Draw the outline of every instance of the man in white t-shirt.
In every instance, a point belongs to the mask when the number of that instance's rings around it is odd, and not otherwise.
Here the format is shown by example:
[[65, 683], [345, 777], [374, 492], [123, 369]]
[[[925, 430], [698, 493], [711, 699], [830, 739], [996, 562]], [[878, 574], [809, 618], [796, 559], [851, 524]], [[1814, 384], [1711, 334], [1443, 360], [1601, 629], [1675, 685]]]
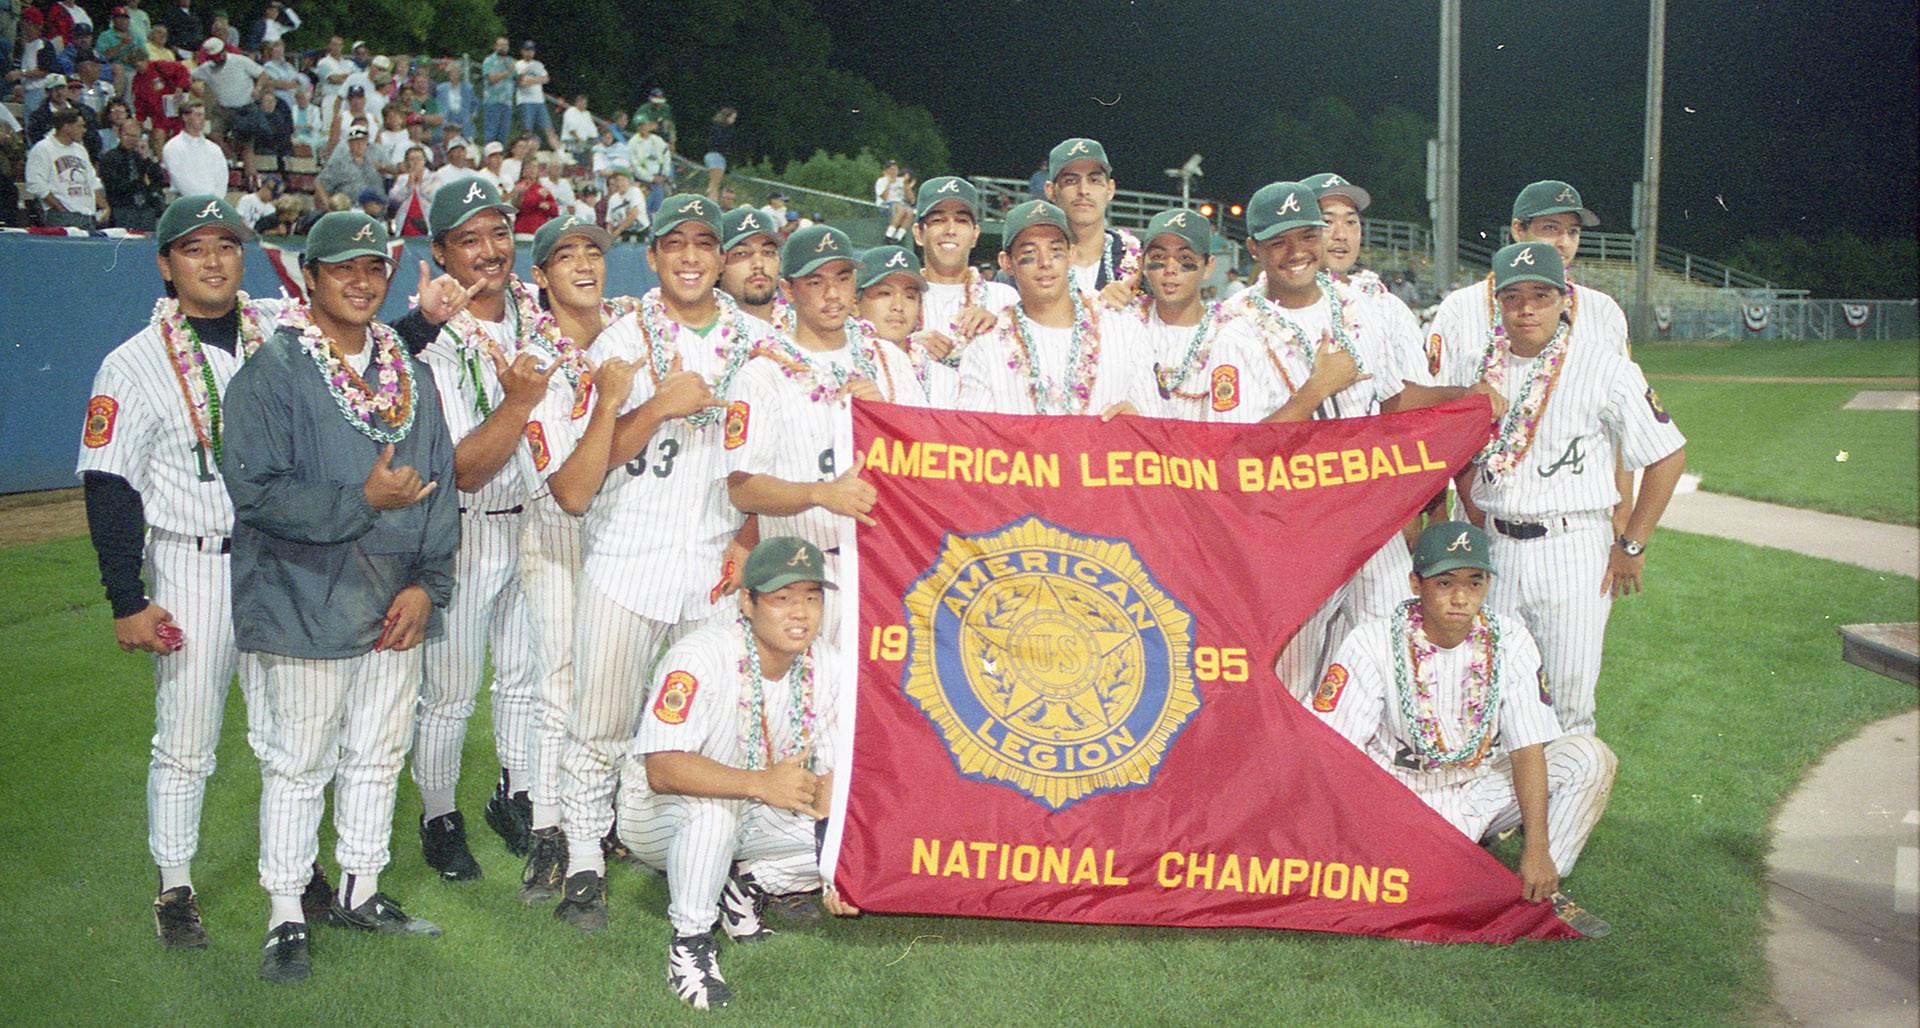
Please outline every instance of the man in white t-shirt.
[[167, 172], [172, 191], [181, 195], [210, 195], [224, 197], [228, 188], [229, 174], [226, 156], [219, 146], [205, 136], [207, 120], [206, 105], [196, 98], [187, 102], [182, 113], [183, 131], [170, 138], [162, 149], [162, 163]]
[[244, 54], [229, 51], [225, 40], [215, 37], [205, 40], [200, 52], [203, 61], [192, 70], [192, 77], [207, 84], [206, 100], [208, 104], [210, 139], [224, 147], [226, 134], [238, 112], [252, 102], [256, 82], [263, 74], [262, 67]]
[[527, 40], [522, 43], [519, 60], [515, 62], [514, 71], [516, 116], [521, 131], [538, 134], [544, 133], [549, 150], [557, 151], [562, 148], [548, 109], [544, 86], [551, 80], [543, 63], [536, 59], [535, 41]]
[[29, 194], [42, 202], [42, 223], [52, 226], [92, 229], [108, 215], [109, 209], [102, 185], [81, 139], [87, 130], [84, 118], [76, 107], [54, 113], [51, 119], [52, 128], [28, 153], [26, 181]]
[[951, 368], [957, 368], [961, 351], [974, 336], [992, 327], [1001, 312], [1018, 302], [1018, 293], [1008, 284], [990, 281], [971, 262], [971, 254], [979, 238], [979, 195], [972, 183], [956, 176], [942, 176], [928, 181], [918, 190], [913, 238], [921, 249], [926, 288], [922, 296], [921, 344]]

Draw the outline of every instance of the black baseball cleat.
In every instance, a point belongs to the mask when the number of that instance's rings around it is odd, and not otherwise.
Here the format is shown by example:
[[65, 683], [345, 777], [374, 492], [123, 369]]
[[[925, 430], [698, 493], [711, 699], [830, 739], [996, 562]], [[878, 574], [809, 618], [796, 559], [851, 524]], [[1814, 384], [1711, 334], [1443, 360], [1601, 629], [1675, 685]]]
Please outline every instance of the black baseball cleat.
[[301, 922], [285, 922], [275, 927], [267, 933], [263, 947], [263, 956], [258, 976], [263, 980], [275, 984], [293, 984], [306, 980], [311, 974], [311, 967], [308, 924]]
[[153, 904], [157, 935], [162, 944], [170, 948], [205, 949], [209, 944], [197, 904], [197, 897], [189, 886], [182, 885], [160, 893]]
[[1555, 892], [1551, 898], [1554, 914], [1584, 937], [1592, 939], [1602, 939], [1611, 933], [1611, 927], [1608, 922], [1580, 906], [1563, 892]]
[[563, 898], [554, 910], [554, 916], [583, 931], [598, 931], [607, 925], [607, 915], [604, 880], [599, 873], [589, 870], [578, 872], [567, 877], [564, 884]]
[[600, 842], [605, 863], [610, 867], [617, 863], [639, 864], [639, 860], [621, 840], [616, 827], [610, 829]]
[[334, 926], [387, 935], [418, 935], [437, 938], [444, 933], [435, 923], [406, 915], [392, 898], [381, 892], [376, 892], [357, 907], [349, 911], [337, 900], [329, 913], [329, 921]]
[[751, 874], [736, 872], [729, 877], [719, 900], [719, 925], [731, 941], [739, 943], [751, 943], [769, 938], [775, 933], [764, 925], [761, 915], [765, 895]]
[[697, 1009], [715, 1009], [726, 1006], [733, 994], [718, 970], [713, 937], [709, 933], [685, 936], [675, 935], [671, 939], [667, 974], [669, 985], [680, 999]]
[[301, 906], [304, 917], [308, 923], [323, 923], [328, 919], [336, 898], [335, 891], [318, 861], [313, 864], [313, 872], [301, 896]]
[[766, 896], [762, 905], [763, 914], [771, 914], [793, 923], [816, 923], [823, 920], [824, 914], [817, 892], [797, 892], [787, 894]]
[[553, 901], [564, 887], [569, 856], [566, 840], [560, 827], [554, 826], [535, 830], [531, 833], [526, 865], [523, 871], [519, 895], [524, 904], [533, 906]]
[[484, 809], [484, 817], [490, 828], [502, 839], [510, 853], [517, 857], [525, 857], [529, 855], [532, 816], [532, 804], [527, 791], [508, 794], [506, 774], [504, 768], [495, 792]]
[[466, 837], [463, 815], [458, 810], [429, 820], [423, 817], [420, 828], [420, 836], [425, 862], [445, 880], [455, 882], [474, 880], [483, 878], [483, 872], [470, 852]]

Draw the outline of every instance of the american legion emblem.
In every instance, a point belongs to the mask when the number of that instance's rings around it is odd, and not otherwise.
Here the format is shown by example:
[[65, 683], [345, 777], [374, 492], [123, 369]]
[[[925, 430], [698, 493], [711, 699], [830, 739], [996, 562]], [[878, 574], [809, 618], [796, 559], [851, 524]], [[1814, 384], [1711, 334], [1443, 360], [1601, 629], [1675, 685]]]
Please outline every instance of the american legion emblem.
[[962, 776], [1003, 783], [1056, 811], [1095, 794], [1149, 784], [1170, 744], [1201, 706], [1191, 669], [1192, 615], [1160, 588], [1127, 541], [1079, 535], [1030, 516], [978, 536], [945, 535], [938, 561], [914, 583], [905, 599], [911, 647], [903, 675], [903, 688], [940, 733]]

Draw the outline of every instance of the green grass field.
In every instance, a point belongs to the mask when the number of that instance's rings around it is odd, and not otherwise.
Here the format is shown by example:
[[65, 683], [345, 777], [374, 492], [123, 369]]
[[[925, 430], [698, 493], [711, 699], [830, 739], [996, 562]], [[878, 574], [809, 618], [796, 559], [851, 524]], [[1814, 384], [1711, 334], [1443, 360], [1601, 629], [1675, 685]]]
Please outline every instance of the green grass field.
[[[1893, 342], [1755, 342], [1723, 347], [1649, 344], [1635, 347], [1634, 354], [1688, 439], [1688, 471], [1701, 476], [1704, 490], [1898, 524], [1915, 525], [1920, 504], [1920, 417], [1910, 411], [1853, 411], [1840, 408], [1862, 388], [1910, 389], [1920, 369], [1920, 346], [1909, 340]], [[1765, 384], [1676, 380], [1673, 375], [1829, 377], [1882, 376], [1905, 381], [1880, 386], [1828, 384]]]
[[1607, 941], [1447, 947], [1313, 933], [1116, 928], [876, 915], [788, 933], [752, 949], [724, 948], [722, 963], [738, 995], [730, 1010], [705, 1016], [683, 1009], [664, 987], [664, 886], [657, 877], [623, 866], [611, 878], [612, 927], [588, 938], [514, 898], [517, 864], [478, 821], [494, 765], [484, 703], [470, 735], [463, 798], [487, 881], [456, 887], [437, 882], [421, 864], [413, 831], [419, 804], [403, 783], [387, 890], [448, 930], [444, 940], [362, 938], [322, 928], [315, 942], [316, 977], [299, 988], [273, 988], [254, 979], [266, 906], [255, 877], [258, 772], [242, 741], [236, 697], [208, 801], [196, 877], [214, 944], [206, 953], [162, 952], [153, 942], [143, 789], [152, 711], [148, 659], [116, 651], [88, 545], [81, 539], [0, 550], [0, 662], [9, 670], [0, 710], [11, 736], [0, 760], [0, 833], [10, 844], [0, 888], [1, 1013], [20, 1025], [598, 1025], [727, 1023], [756, 1025], [1295, 1024], [1453, 1028], [1473, 1023], [1570, 1026], [1753, 1025], [1771, 1017], [1762, 947], [1769, 812], [1811, 761], [1863, 723], [1914, 704], [1914, 690], [1839, 662], [1836, 625], [1912, 617], [1916, 582], [1784, 553], [1673, 532], [1649, 564], [1650, 591], [1616, 607], [1601, 695], [1601, 729], [1622, 757], [1613, 803], [1568, 888], [1616, 925]]

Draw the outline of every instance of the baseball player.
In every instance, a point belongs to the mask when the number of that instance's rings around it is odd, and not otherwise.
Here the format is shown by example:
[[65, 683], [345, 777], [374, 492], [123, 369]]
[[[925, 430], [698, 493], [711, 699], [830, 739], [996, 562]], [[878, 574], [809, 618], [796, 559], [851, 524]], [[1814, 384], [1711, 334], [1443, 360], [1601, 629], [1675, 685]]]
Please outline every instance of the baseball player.
[[951, 410], [958, 402], [958, 371], [942, 362], [923, 341], [933, 332], [920, 329], [926, 284], [919, 259], [905, 247], [891, 245], [873, 248], [864, 253], [858, 278], [858, 317], [869, 325], [875, 337], [893, 344], [904, 357], [930, 405]]
[[1134, 299], [1140, 279], [1140, 242], [1129, 230], [1107, 228], [1106, 213], [1117, 189], [1111, 167], [1101, 143], [1087, 138], [1069, 138], [1056, 145], [1049, 155], [1045, 197], [1063, 211], [1069, 224], [1072, 249], [1070, 268], [1073, 287], [1112, 308], [1123, 308]]
[[990, 281], [971, 262], [971, 255], [979, 239], [979, 193], [972, 183], [954, 175], [930, 179], [918, 192], [913, 238], [921, 248], [925, 286], [922, 295], [921, 344], [951, 367], [957, 367], [960, 349], [974, 336], [992, 327], [1000, 313], [1018, 301], [1018, 293], [1006, 283]]
[[[1244, 366], [1241, 406], [1220, 414], [1222, 421], [1293, 421], [1374, 415], [1401, 393], [1400, 357], [1384, 343], [1377, 320], [1369, 322], [1361, 295], [1323, 270], [1325, 225], [1314, 189], [1299, 182], [1277, 182], [1257, 190], [1246, 207], [1249, 249], [1263, 270], [1252, 286], [1221, 304], [1230, 321], [1221, 331], [1221, 347]], [[1385, 616], [1403, 599], [1409, 563], [1404, 541], [1393, 537], [1301, 627], [1283, 651], [1276, 671], [1292, 692], [1303, 700], [1312, 688], [1327, 647], [1355, 622]]]
[[632, 374], [605, 375], [580, 441], [548, 482], [557, 503], [569, 513], [583, 513], [581, 571], [575, 610], [574, 683], [560, 768], [561, 832], [536, 835], [523, 885], [529, 903], [561, 884], [555, 916], [585, 931], [606, 925], [605, 856], [599, 843], [612, 829], [620, 755], [640, 716], [648, 670], [662, 649], [721, 612], [720, 596], [730, 588], [727, 549], [743, 524], [722, 491], [729, 447], [742, 446], [756, 414], [743, 404], [729, 406], [739, 374], [767, 329], [715, 288], [722, 264], [719, 205], [701, 196], [684, 194], [665, 199], [654, 222], [646, 258], [662, 284], [642, 297], [638, 309], [599, 333], [589, 354], [598, 364], [631, 363]]
[[1200, 289], [1212, 270], [1212, 229], [1205, 219], [1192, 211], [1172, 210], [1154, 216], [1144, 234], [1144, 280], [1149, 292], [1127, 309], [1144, 323], [1149, 345], [1155, 357], [1154, 378], [1167, 415], [1199, 422], [1237, 409], [1240, 402], [1240, 366], [1217, 344], [1224, 318], [1219, 304], [1201, 299]]
[[775, 325], [790, 324], [784, 300], [779, 291], [777, 282], [781, 243], [777, 228], [765, 210], [742, 205], [724, 213], [722, 220], [722, 240], [724, 261], [718, 288], [733, 298], [743, 312], [763, 322]]
[[418, 643], [441, 632], [440, 613], [451, 598], [459, 529], [453, 452], [430, 371], [411, 357], [397, 335], [374, 320], [387, 292], [389, 269], [386, 228], [361, 212], [333, 212], [312, 226], [302, 267], [310, 308], [288, 308], [277, 333], [232, 377], [226, 396], [227, 435], [219, 465], [236, 513], [232, 550], [233, 620], [243, 673], [270, 712], [262, 737], [260, 877], [271, 901], [260, 977], [279, 984], [304, 980], [311, 972], [308, 929], [299, 896], [317, 852], [323, 789], [335, 780], [336, 856], [345, 874], [329, 918], [335, 925], [384, 934], [440, 934], [436, 925], [409, 916], [378, 886], [388, 855], [394, 801], [421, 681]]
[[[530, 811], [524, 797], [529, 769], [527, 749], [539, 674], [526, 602], [517, 581], [519, 537], [528, 494], [527, 476], [506, 466], [525, 451], [520, 446], [529, 416], [558, 377], [584, 400], [591, 383], [584, 350], [563, 339], [529, 287], [513, 276], [513, 209], [483, 177], [467, 176], [449, 181], [435, 193], [427, 214], [433, 259], [453, 281], [465, 306], [433, 330], [419, 356], [433, 370], [447, 424], [453, 439], [461, 528], [456, 576], [461, 585], [447, 611], [445, 635], [426, 644], [412, 772], [422, 798], [421, 845], [426, 862], [445, 880], [460, 881], [483, 877], [468, 847], [464, 817], [454, 804], [466, 729], [492, 651], [495, 743], [503, 770], [486, 818], [516, 855], [527, 852]], [[419, 326], [442, 314], [425, 298], [400, 326], [410, 339], [426, 335]]]
[[1009, 210], [1004, 225], [1000, 267], [1014, 278], [1021, 300], [1000, 315], [993, 329], [977, 337], [964, 351], [961, 366], [961, 409], [1026, 414], [1097, 414], [1108, 419], [1123, 413], [1159, 414], [1158, 388], [1151, 373], [1154, 360], [1140, 320], [1074, 289], [1071, 268], [1074, 246], [1068, 219], [1059, 207], [1036, 199]]
[[[592, 368], [590, 401], [585, 404], [565, 375], [550, 377], [547, 393], [526, 421], [526, 456], [516, 461], [527, 478], [528, 501], [519, 542], [519, 581], [535, 631], [533, 641], [539, 673], [531, 735], [527, 747], [531, 773], [527, 791], [511, 793], [512, 808], [527, 810], [527, 862], [522, 874], [521, 897], [529, 906], [554, 900], [564, 879], [565, 846], [560, 827], [560, 764], [565, 747], [567, 715], [573, 701], [573, 614], [581, 561], [581, 522], [554, 498], [548, 475], [558, 475], [598, 416], [604, 437], [627, 394], [635, 366], [614, 357]], [[610, 234], [590, 222], [572, 216], [550, 220], [534, 235], [532, 274], [561, 337], [578, 348], [589, 348], [607, 326], [629, 313], [635, 301], [603, 298]], [[593, 488], [605, 473], [603, 454]], [[490, 823], [497, 806], [488, 805]]]
[[[154, 908], [157, 937], [169, 947], [207, 947], [191, 873], [206, 782], [212, 773], [227, 693], [235, 668], [229, 573], [233, 507], [216, 473], [223, 440], [222, 394], [235, 371], [276, 329], [281, 302], [252, 299], [239, 290], [244, 270], [243, 246], [254, 234], [226, 201], [203, 194], [171, 203], [156, 226], [157, 266], [168, 290], [145, 328], [109, 353], [95, 377], [76, 472], [83, 480], [90, 532], [113, 614], [115, 639], [124, 651], [154, 654], [155, 724], [148, 778], [149, 847], [161, 880]], [[266, 709], [248, 691], [249, 739], [258, 739]], [[150, 592], [142, 579], [143, 569], [153, 578]]]
[[1424, 530], [1416, 544], [1410, 583], [1415, 594], [1386, 619], [1363, 622], [1336, 647], [1312, 701], [1313, 711], [1475, 842], [1518, 827], [1525, 833], [1518, 869], [1525, 901], [1553, 900], [1555, 911], [1587, 936], [1602, 937], [1610, 930], [1603, 920], [1575, 906], [1559, 889], [1605, 809], [1617, 765], [1613, 750], [1592, 734], [1563, 733], [1546, 695], [1539, 651], [1523, 623], [1485, 608], [1495, 569], [1486, 532], [1465, 522], [1439, 522]]
[[[1605, 628], [1614, 597], [1640, 590], [1646, 546], [1684, 468], [1684, 439], [1637, 366], [1616, 348], [1593, 340], [1577, 341], [1564, 317], [1570, 302], [1559, 254], [1552, 245], [1538, 241], [1509, 245], [1494, 255], [1494, 295], [1501, 309], [1503, 331], [1483, 339], [1478, 376], [1511, 402], [1492, 440], [1463, 477], [1471, 483], [1465, 502], [1471, 519], [1494, 529], [1493, 560], [1501, 569], [1490, 602], [1519, 616], [1539, 643], [1555, 713], [1569, 732], [1592, 732]], [[1614, 510], [1622, 501], [1611, 472], [1617, 452], [1621, 470], [1643, 470], [1641, 488], [1622, 529], [1616, 530]]]
[[844, 916], [858, 913], [821, 882], [816, 839], [831, 806], [833, 774], [844, 750], [836, 724], [837, 681], [831, 647], [820, 636], [827, 588], [826, 557], [817, 547], [795, 537], [773, 537], [758, 543], [745, 563], [738, 618], [702, 629], [674, 644], [656, 669], [645, 712], [628, 748], [620, 804], [620, 830], [643, 863], [666, 872], [671, 930], [667, 980], [680, 999], [701, 1010], [725, 1006], [733, 995], [715, 962], [714, 923], [736, 942], [754, 942], [771, 934], [760, 919], [766, 895], [821, 889], [827, 909]]

